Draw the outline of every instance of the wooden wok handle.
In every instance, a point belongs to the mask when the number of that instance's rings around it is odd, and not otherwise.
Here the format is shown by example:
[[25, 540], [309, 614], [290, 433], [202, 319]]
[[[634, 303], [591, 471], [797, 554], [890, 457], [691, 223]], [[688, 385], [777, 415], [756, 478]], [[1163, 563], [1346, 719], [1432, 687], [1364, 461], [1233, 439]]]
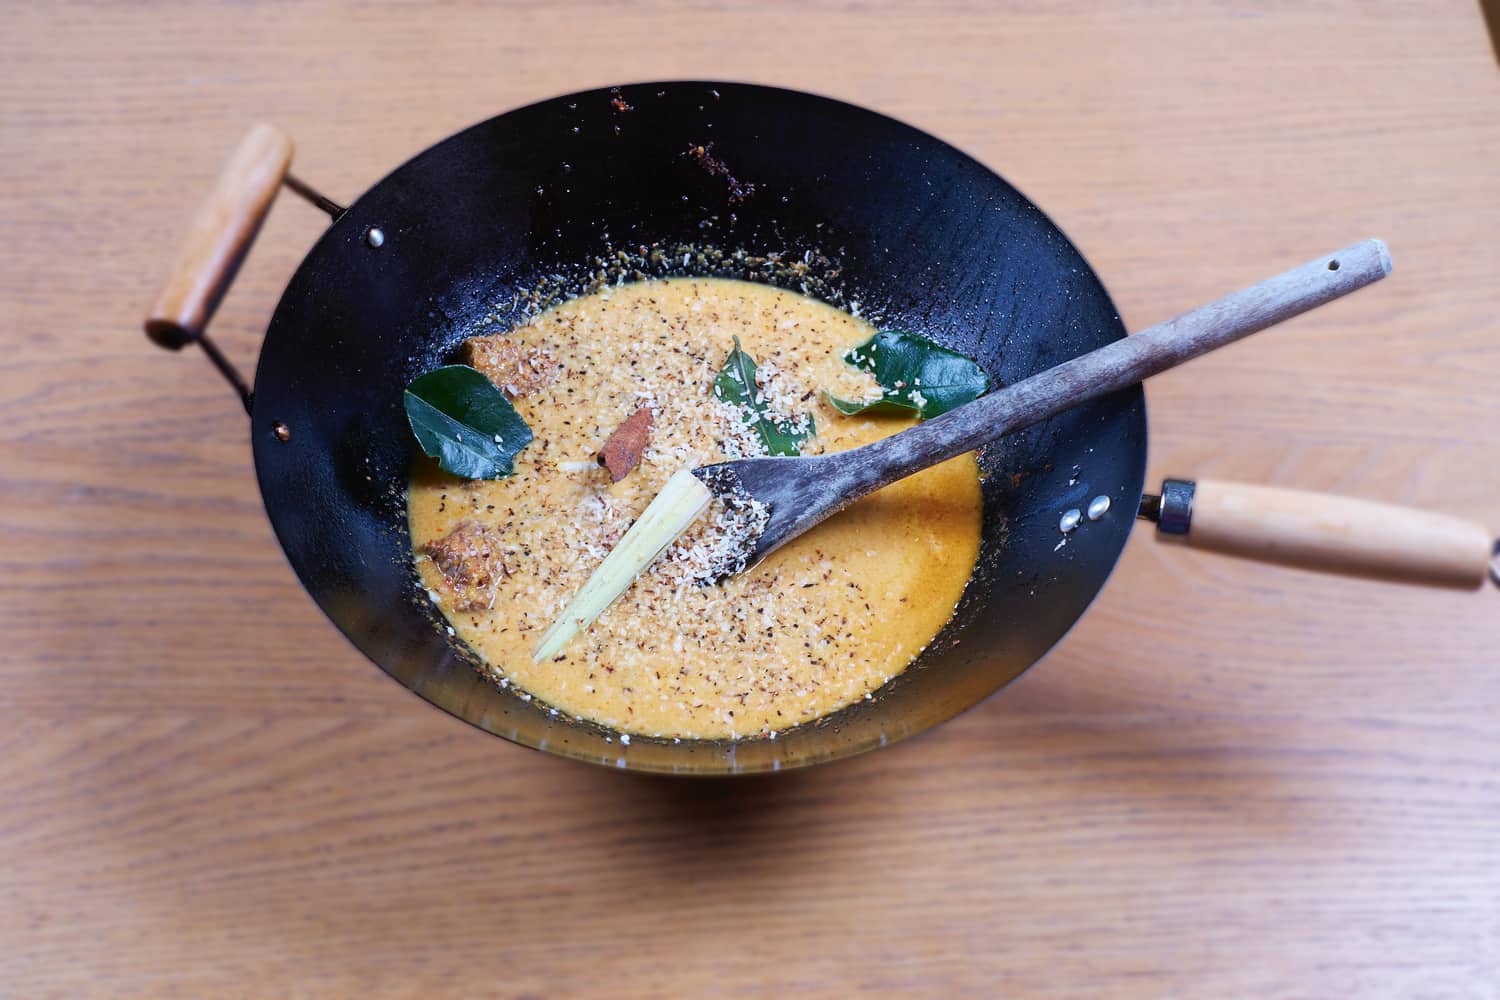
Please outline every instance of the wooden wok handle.
[[200, 206], [180, 252], [145, 321], [145, 332], [157, 345], [174, 351], [199, 340], [257, 233], [289, 169], [294, 143], [283, 133], [269, 124], [257, 124], [251, 128], [227, 161], [207, 199]]
[[1494, 540], [1482, 525], [1454, 516], [1328, 494], [1210, 480], [1193, 483], [1170, 479], [1164, 488], [1158, 525], [1163, 537], [1177, 537], [1193, 548], [1309, 569], [1429, 585], [1472, 589], [1482, 586], [1488, 573], [1493, 575]]

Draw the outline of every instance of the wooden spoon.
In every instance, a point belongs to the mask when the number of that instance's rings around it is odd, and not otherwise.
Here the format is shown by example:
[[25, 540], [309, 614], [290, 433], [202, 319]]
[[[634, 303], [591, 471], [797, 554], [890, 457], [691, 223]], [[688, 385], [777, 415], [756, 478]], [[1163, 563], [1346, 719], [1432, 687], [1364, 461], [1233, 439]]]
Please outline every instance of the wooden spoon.
[[1322, 257], [999, 390], [904, 431], [862, 447], [823, 456], [740, 460], [693, 469], [693, 474], [717, 495], [747, 496], [768, 506], [770, 518], [745, 562], [748, 567], [839, 510], [886, 485], [1046, 419], [1082, 403], [1119, 390], [1380, 280], [1391, 272], [1391, 258], [1382, 240], [1370, 239]]

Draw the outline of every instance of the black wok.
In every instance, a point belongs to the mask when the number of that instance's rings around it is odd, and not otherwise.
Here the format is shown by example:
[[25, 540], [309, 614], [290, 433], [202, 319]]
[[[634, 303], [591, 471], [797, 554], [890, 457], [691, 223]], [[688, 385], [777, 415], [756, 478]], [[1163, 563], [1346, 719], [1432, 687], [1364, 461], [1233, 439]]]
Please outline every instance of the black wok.
[[[979, 565], [952, 620], [911, 667], [869, 699], [770, 740], [732, 742], [635, 739], [625, 748], [607, 730], [560, 715], [481, 678], [426, 598], [412, 568], [403, 493], [415, 450], [400, 401], [409, 379], [443, 360], [466, 335], [507, 325], [596, 279], [625, 280], [652, 275], [726, 275], [800, 288], [887, 325], [917, 331], [980, 361], [995, 382], [1008, 384], [1125, 335], [1109, 296], [1084, 258], [1042, 212], [996, 174], [957, 150], [911, 127], [854, 106], [791, 91], [735, 84], [687, 82], [596, 90], [545, 101], [480, 123], [419, 154], [343, 210], [292, 177], [287, 183], [335, 217], [292, 278], [271, 320], [249, 397], [255, 465], [269, 518], [295, 572], [330, 619], [378, 666], [431, 703], [498, 736], [564, 756], [627, 769], [694, 774], [761, 772], [838, 759], [911, 736], [962, 711], [1020, 675], [1059, 640], [1099, 592], [1121, 552], [1142, 496], [1147, 434], [1143, 394], [1134, 388], [1079, 407], [983, 449], [984, 527]], [[254, 211], [237, 241], [213, 251], [224, 276], [192, 315], [148, 327], [157, 342], [175, 348], [197, 340], [232, 375], [201, 329], [255, 229]], [[1059, 550], [1058, 512], [1108, 495], [1112, 511]]]

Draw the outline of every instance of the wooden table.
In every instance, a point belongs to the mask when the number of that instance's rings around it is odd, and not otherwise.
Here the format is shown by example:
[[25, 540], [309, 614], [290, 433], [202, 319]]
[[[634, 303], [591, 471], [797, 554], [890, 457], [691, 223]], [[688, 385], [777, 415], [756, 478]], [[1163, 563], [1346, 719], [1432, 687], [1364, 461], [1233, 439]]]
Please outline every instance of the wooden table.
[[[1500, 523], [1499, 75], [1479, 10], [1471, 4], [1046, 5], [731, 3], [677, 14], [654, 2], [573, 6], [29, 5], [7, 9], [0, 70], [0, 337], [0, 524], [0, 994], [15, 996], [465, 996], [818, 994], [1497, 997], [1500, 982], [1500, 593], [1460, 594], [1331, 579], [1166, 549], [1139, 531], [1095, 608], [1040, 669], [955, 722], [911, 743], [841, 765], [762, 780], [690, 784], [604, 772], [519, 749], [448, 718], [384, 678], [330, 627], [289, 572], [260, 507], [240, 408], [200, 355], [161, 355], [136, 327], [196, 200], [248, 122], [270, 119], [299, 139], [297, 173], [348, 200], [410, 154], [478, 118], [565, 90], [647, 78], [728, 77], [786, 84], [864, 103], [935, 132], [994, 166], [1053, 214], [1099, 269], [1133, 329], [1366, 234], [1389, 240], [1397, 273], [1375, 289], [1151, 383], [1152, 472], [1257, 480], [1427, 506]], [[277, 295], [325, 221], [304, 203], [282, 200], [213, 326], [229, 355], [249, 367]]]

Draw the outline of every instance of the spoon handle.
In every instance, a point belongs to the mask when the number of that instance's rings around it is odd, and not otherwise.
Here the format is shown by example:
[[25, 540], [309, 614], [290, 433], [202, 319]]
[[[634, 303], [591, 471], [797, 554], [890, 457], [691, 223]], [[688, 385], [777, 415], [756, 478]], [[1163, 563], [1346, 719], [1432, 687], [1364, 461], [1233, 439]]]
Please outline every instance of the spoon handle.
[[1390, 274], [1391, 259], [1383, 241], [1369, 239], [1312, 261], [1008, 386], [901, 433], [844, 454], [846, 458], [859, 457], [855, 496], [872, 490], [1055, 415], [1088, 400], [1114, 392], [1366, 286]]

